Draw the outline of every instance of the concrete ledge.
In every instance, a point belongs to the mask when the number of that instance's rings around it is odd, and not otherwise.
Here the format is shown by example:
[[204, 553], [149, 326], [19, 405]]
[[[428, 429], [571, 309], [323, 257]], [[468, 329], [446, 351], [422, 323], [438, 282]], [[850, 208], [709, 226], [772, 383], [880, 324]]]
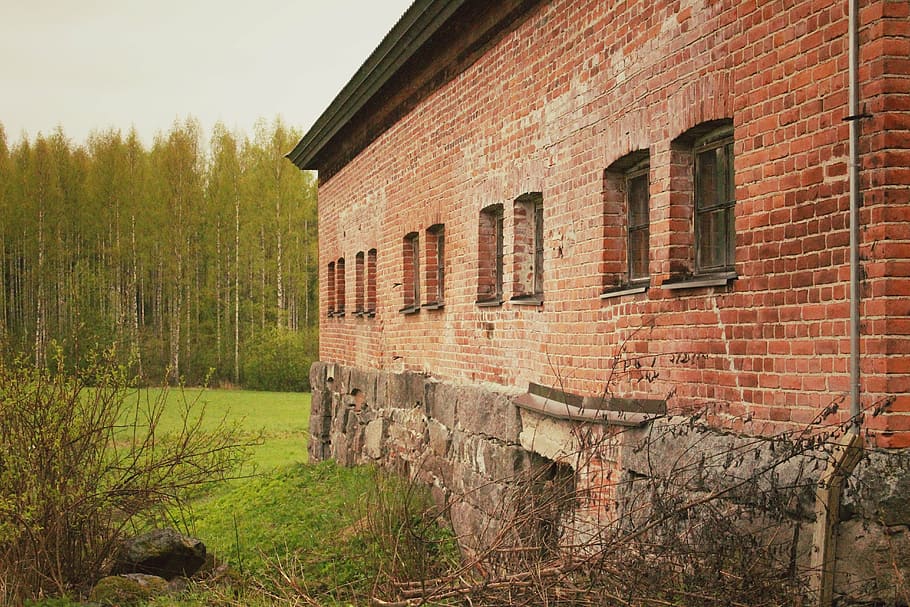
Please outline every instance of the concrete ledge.
[[525, 393], [512, 399], [513, 403], [520, 408], [530, 410], [543, 415], [560, 419], [576, 421], [599, 422], [610, 425], [633, 427], [639, 427], [662, 416], [661, 414], [652, 414], [581, 407], [546, 398], [535, 394]]

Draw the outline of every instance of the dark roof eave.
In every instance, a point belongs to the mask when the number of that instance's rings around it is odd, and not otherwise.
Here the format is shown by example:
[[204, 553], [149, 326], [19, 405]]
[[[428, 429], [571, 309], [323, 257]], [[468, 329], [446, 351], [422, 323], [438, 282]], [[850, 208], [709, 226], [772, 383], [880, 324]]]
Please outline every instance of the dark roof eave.
[[347, 123], [394, 75], [449, 18], [466, 0], [416, 0], [309, 130], [287, 157], [302, 170], [318, 168], [310, 165], [329, 142]]

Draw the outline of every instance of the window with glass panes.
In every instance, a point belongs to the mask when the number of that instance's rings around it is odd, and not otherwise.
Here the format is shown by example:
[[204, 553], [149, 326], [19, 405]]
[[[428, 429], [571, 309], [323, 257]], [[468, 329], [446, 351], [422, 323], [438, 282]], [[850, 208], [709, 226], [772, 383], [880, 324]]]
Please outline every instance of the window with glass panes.
[[733, 130], [726, 128], [714, 132], [697, 142], [694, 151], [695, 159], [695, 273], [703, 273], [732, 270], [734, 263], [735, 241], [734, 214], [735, 192], [734, 179]]
[[627, 240], [628, 279], [630, 283], [647, 279], [649, 274], [649, 163], [645, 161], [637, 165], [626, 174]]

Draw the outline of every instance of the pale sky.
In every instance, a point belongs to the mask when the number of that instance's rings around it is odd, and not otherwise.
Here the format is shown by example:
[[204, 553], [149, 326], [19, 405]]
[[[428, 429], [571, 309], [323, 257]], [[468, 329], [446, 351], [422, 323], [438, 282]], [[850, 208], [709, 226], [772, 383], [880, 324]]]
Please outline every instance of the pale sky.
[[251, 135], [256, 118], [281, 116], [287, 125], [308, 129], [410, 5], [409, 0], [0, 0], [0, 118], [11, 144], [24, 132], [33, 139], [39, 131], [49, 135], [59, 124], [74, 143], [83, 143], [90, 131], [118, 127], [124, 134], [134, 125], [145, 144], [151, 144], [154, 135], [190, 115], [198, 119], [207, 135], [216, 121]]

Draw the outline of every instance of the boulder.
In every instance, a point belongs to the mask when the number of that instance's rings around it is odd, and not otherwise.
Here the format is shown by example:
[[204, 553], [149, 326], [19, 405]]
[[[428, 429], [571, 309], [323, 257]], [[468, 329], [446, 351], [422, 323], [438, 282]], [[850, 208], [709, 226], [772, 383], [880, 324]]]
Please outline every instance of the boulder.
[[158, 576], [170, 580], [178, 576], [190, 577], [202, 566], [206, 557], [206, 547], [200, 540], [185, 536], [172, 529], [158, 529], [126, 541], [118, 552], [111, 575], [140, 573]]

